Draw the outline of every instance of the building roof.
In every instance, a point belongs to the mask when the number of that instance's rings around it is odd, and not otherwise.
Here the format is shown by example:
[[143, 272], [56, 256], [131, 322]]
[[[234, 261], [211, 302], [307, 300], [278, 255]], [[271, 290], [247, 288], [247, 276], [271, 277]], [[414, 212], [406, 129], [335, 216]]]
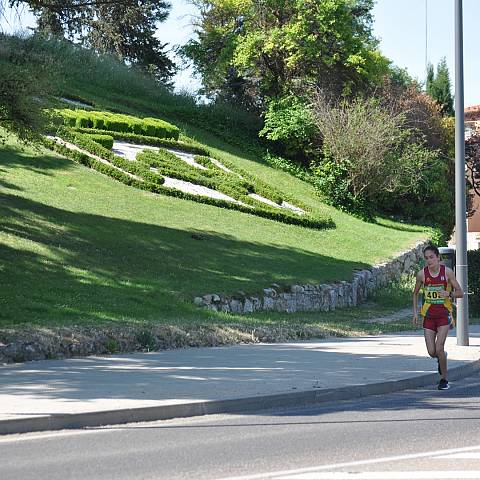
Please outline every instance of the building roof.
[[479, 111], [480, 113], [480, 105], [473, 105], [475, 106], [466, 107], [464, 111], [467, 112]]
[[465, 120], [473, 121], [477, 121], [480, 120], [480, 105], [474, 105], [476, 106], [465, 107], [464, 112]]

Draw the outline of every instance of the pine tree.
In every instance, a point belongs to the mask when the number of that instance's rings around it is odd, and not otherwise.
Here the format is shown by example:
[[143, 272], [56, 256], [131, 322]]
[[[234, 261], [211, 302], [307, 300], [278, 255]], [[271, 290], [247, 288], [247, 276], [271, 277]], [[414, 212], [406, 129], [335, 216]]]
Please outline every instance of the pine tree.
[[432, 64], [428, 63], [427, 69], [426, 88], [426, 93], [433, 98], [433, 93], [435, 78], [434, 68]]
[[37, 18], [37, 31], [48, 36], [65, 37], [71, 41], [78, 42], [100, 53], [109, 53], [115, 55], [129, 65], [133, 65], [151, 74], [158, 80], [168, 86], [171, 79], [176, 72], [176, 67], [165, 51], [166, 44], [162, 44], [155, 35], [159, 26], [168, 16], [171, 6], [167, 1], [160, 0], [0, 0], [0, 16], [6, 5], [19, 9], [27, 6]]
[[427, 72], [426, 93], [432, 97], [439, 105], [443, 116], [454, 116], [453, 97], [451, 93], [451, 83], [448, 68], [445, 57], [443, 57], [437, 66], [437, 71], [435, 76], [431, 63], [427, 68]]

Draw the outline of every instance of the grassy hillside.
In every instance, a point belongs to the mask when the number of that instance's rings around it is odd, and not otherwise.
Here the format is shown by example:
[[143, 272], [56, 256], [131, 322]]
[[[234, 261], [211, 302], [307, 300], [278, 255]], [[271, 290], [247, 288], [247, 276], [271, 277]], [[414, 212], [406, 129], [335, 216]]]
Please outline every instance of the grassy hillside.
[[[54, 45], [38, 46], [54, 53], [64, 79], [61, 94], [90, 101], [95, 107], [144, 117], [153, 116], [175, 123], [187, 135], [208, 146], [217, 156], [254, 175], [274, 188], [301, 201], [313, 212], [333, 219], [336, 228], [317, 230], [285, 224], [236, 211], [151, 193], [132, 188], [44, 149], [22, 145], [1, 130], [0, 158], [0, 326], [27, 324], [75, 324], [110, 321], [119, 322], [157, 322], [168, 324], [183, 322], [227, 322], [232, 318], [196, 309], [192, 301], [195, 296], [208, 293], [258, 292], [272, 283], [320, 283], [351, 278], [352, 271], [389, 258], [432, 234], [429, 229], [381, 219], [375, 224], [366, 223], [323, 204], [312, 186], [284, 172], [271, 168], [263, 161], [261, 148], [255, 141], [256, 125], [245, 115], [221, 106], [196, 107], [191, 98], [172, 95], [114, 62], [100, 61], [87, 53], [80, 55]], [[282, 316], [255, 314], [248, 321], [274, 321]]]
[[3, 326], [25, 322], [69, 323], [114, 320], [174, 322], [215, 319], [215, 315], [202, 312], [191, 306], [194, 295], [215, 292], [233, 293], [237, 290], [256, 292], [272, 283], [325, 282], [350, 278], [353, 269], [363, 267], [387, 258], [425, 236], [426, 230], [397, 224], [371, 225], [321, 205], [310, 186], [282, 172], [275, 171], [244, 158], [228, 156], [244, 166], [249, 165], [279, 188], [287, 188], [306, 203], [328, 211], [334, 216], [337, 228], [321, 231], [283, 224], [243, 213], [136, 190], [51, 153], [22, 147], [10, 138], [0, 151], [0, 259], [2, 282], [0, 297], [0, 319]]

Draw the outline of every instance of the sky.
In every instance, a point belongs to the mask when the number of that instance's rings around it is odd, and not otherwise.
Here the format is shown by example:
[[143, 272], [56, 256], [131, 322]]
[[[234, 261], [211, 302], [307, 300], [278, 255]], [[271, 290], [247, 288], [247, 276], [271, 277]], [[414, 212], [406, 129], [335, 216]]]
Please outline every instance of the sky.
[[[398, 66], [407, 69], [411, 76], [421, 81], [425, 79], [425, 58], [436, 67], [442, 57], [446, 57], [453, 88], [454, 84], [454, 8], [455, 0], [377, 0], [373, 13], [374, 18], [373, 33], [380, 41], [380, 50]], [[464, 68], [465, 106], [480, 105], [480, 63], [478, 52], [478, 20], [480, 16], [480, 0], [463, 0], [464, 20]], [[172, 7], [168, 20], [160, 25], [157, 35], [162, 42], [171, 46], [185, 44], [193, 35], [192, 20], [197, 10], [186, 0], [170, 0]], [[0, 28], [7, 33], [34, 25], [34, 20], [26, 9], [19, 16], [9, 11], [5, 12], [4, 18], [0, 20]], [[176, 91], [185, 90], [193, 92], [201, 85], [199, 79], [195, 79], [191, 70], [187, 69], [179, 73], [174, 79]]]

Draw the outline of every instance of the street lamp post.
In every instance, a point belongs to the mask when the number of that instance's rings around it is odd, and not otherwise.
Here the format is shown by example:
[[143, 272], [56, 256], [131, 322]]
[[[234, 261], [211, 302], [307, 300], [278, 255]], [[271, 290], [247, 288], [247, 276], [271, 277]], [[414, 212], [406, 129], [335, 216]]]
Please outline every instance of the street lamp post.
[[466, 211], [465, 161], [464, 109], [463, 49], [463, 25], [462, 0], [455, 0], [455, 213], [456, 267], [456, 276], [464, 293], [464, 297], [457, 300], [457, 345], [469, 345], [469, 339], [468, 326], [469, 322], [468, 307], [467, 262], [467, 244]]

